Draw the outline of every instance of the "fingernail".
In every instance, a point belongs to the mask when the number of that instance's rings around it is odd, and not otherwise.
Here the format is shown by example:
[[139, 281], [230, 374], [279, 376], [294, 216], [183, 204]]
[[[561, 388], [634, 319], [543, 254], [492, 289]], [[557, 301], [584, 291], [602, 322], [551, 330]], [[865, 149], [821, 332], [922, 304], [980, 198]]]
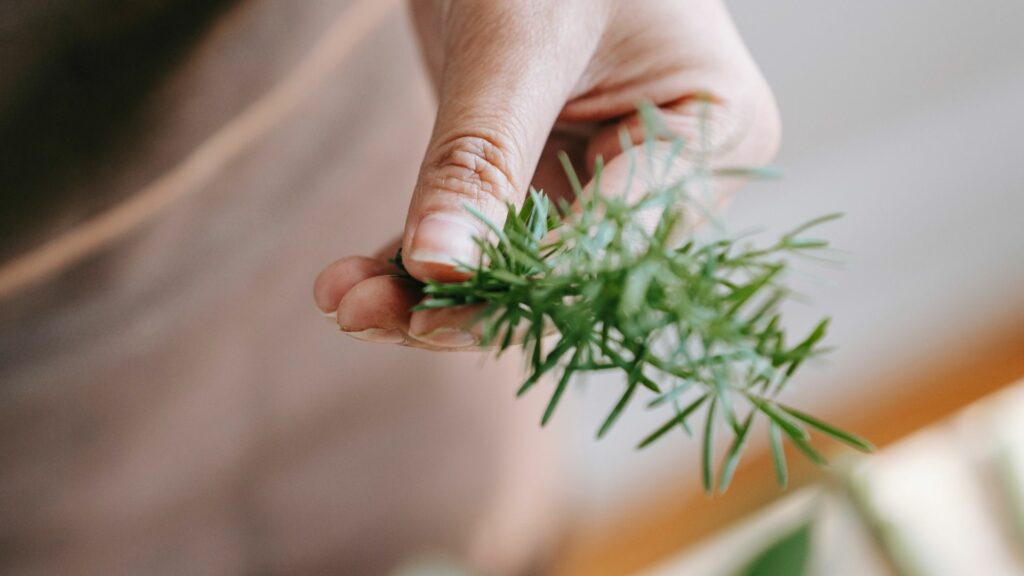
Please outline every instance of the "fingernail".
[[325, 320], [326, 320], [332, 324], [337, 324], [337, 311], [330, 312], [321, 312], [321, 313]]
[[370, 328], [360, 331], [348, 331], [342, 330], [344, 334], [360, 340], [371, 342], [389, 344], [398, 344], [404, 342], [405, 337], [400, 331], [393, 329]]
[[474, 264], [480, 251], [474, 239], [479, 235], [479, 229], [467, 217], [445, 213], [435, 213], [428, 215], [420, 221], [413, 239], [409, 258], [418, 262], [451, 265], [460, 263]]
[[476, 344], [476, 338], [468, 332], [463, 330], [452, 328], [440, 328], [421, 336], [413, 336], [418, 340], [422, 341], [426, 343], [442, 347], [459, 348], [471, 346]]

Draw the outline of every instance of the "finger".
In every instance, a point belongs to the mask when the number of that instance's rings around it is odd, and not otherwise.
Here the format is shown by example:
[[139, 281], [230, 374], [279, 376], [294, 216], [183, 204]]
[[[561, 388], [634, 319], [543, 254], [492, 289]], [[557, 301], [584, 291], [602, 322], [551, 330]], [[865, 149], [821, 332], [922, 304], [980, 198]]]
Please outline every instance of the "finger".
[[659, 107], [653, 119], [655, 134], [647, 134], [648, 122], [638, 113], [632, 113], [598, 131], [591, 139], [587, 150], [588, 166], [592, 169], [596, 158], [601, 155], [608, 162], [622, 152], [624, 136], [629, 147], [638, 147], [651, 138], [658, 140], [683, 140], [682, 156], [691, 160], [698, 155], [705, 156], [713, 166], [728, 164], [761, 165], [771, 160], [777, 150], [780, 130], [774, 101], [766, 84], [762, 82], [753, 82], [760, 89], [750, 88], [742, 91], [740, 95], [726, 99], [711, 93], [702, 93], [685, 96]]
[[481, 340], [481, 332], [480, 313], [483, 306], [476, 305], [448, 308], [414, 311], [411, 316], [409, 333], [415, 340], [440, 348], [465, 348], [476, 346]]
[[415, 278], [448, 281], [465, 277], [455, 268], [458, 262], [474, 263], [478, 255], [474, 238], [485, 235], [486, 227], [464, 209], [468, 204], [500, 227], [506, 215], [506, 202], [521, 203], [552, 126], [579, 79], [598, 42], [607, 14], [606, 3], [566, 1], [537, 3], [483, 2], [451, 3], [440, 21], [444, 42], [439, 87], [440, 106], [408, 212], [403, 243], [406, 267]]
[[350, 256], [337, 261], [326, 267], [318, 276], [314, 284], [314, 299], [318, 307], [325, 313], [334, 312], [343, 298], [353, 286], [370, 277], [392, 274], [396, 271], [395, 267], [383, 260], [357, 256]]
[[[450, 308], [423, 310], [413, 312], [410, 322], [410, 335], [418, 341], [438, 349], [462, 349], [475, 347], [491, 348], [499, 346], [504, 340], [506, 336], [505, 328], [493, 335], [491, 340], [485, 344], [483, 338], [486, 321], [480, 314], [483, 308], [480, 304]], [[530, 324], [524, 321], [515, 326], [508, 344], [521, 344], [530, 328]], [[549, 322], [545, 322], [542, 332], [545, 336], [555, 332], [554, 326]]]
[[378, 342], [397, 344], [407, 340], [411, 310], [422, 298], [422, 294], [417, 286], [408, 280], [393, 276], [376, 276], [365, 279], [351, 287], [341, 300], [337, 308], [337, 321], [340, 328], [346, 334], [360, 339]]
[[[773, 102], [766, 87], [762, 96], [725, 103], [705, 95], [685, 97], [660, 109], [655, 120], [645, 122], [640, 114], [632, 114], [600, 131], [592, 139], [587, 150], [588, 164], [592, 170], [599, 157], [606, 161], [600, 177], [600, 193], [636, 198], [654, 188], [667, 185], [693, 175], [693, 167], [698, 164], [706, 168], [729, 166], [759, 167], [770, 161], [778, 145], [778, 124]], [[686, 223], [691, 226], [708, 219], [713, 213], [742, 183], [740, 179], [694, 180], [687, 186]], [[653, 229], [661, 215], [654, 210], [644, 216], [645, 226]], [[588, 192], [593, 192], [596, 182], [588, 184]], [[651, 126], [655, 129], [653, 134], [646, 133]], [[630, 150], [623, 154], [624, 146]]]

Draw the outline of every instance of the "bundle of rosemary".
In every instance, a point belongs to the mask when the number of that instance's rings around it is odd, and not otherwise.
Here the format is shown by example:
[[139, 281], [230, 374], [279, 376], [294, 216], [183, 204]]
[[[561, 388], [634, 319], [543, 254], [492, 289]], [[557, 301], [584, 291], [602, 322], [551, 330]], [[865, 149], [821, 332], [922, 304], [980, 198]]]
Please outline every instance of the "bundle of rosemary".
[[[838, 217], [830, 214], [799, 226], [767, 247], [756, 247], [739, 238], [727, 237], [702, 241], [684, 228], [682, 245], [677, 239], [693, 213], [711, 217], [688, 191], [716, 177], [759, 176], [761, 169], [710, 169], [697, 153], [691, 170], [683, 178], [651, 186], [639, 197], [631, 198], [600, 191], [601, 161], [594, 172], [595, 189], [586, 195], [565, 154], [561, 158], [577, 200], [575, 209], [563, 202], [556, 208], [542, 192], [532, 190], [520, 211], [511, 206], [503, 227], [467, 206], [489, 229], [492, 237], [477, 240], [482, 255], [477, 262], [460, 264], [472, 277], [459, 283], [426, 283], [422, 288], [427, 297], [418, 310], [479, 304], [483, 346], [492, 346], [499, 355], [521, 339], [527, 361], [527, 377], [518, 392], [520, 396], [536, 386], [544, 376], [553, 373], [556, 383], [541, 424], [548, 423], [573, 377], [588, 372], [620, 371], [624, 378], [622, 394], [599, 428], [598, 437], [604, 436], [639, 393], [647, 393], [647, 407], [670, 405], [675, 414], [638, 444], [641, 449], [676, 429], [692, 435], [691, 422], [702, 409], [702, 471], [704, 490], [727, 489], [757, 417], [767, 418], [778, 483], [787, 484], [784, 437], [819, 466], [826, 461], [809, 443], [809, 429], [824, 433], [864, 452], [873, 449], [868, 442], [776, 400], [800, 365], [818, 353], [830, 320], [824, 319], [795, 344], [787, 341], [778, 307], [791, 293], [783, 282], [787, 266], [786, 256], [825, 249], [827, 241], [803, 236], [809, 229]], [[730, 431], [733, 439], [715, 478], [713, 451], [715, 428]], [[662, 213], [653, 231], [637, 216], [654, 210]], [[659, 133], [651, 114], [644, 114], [649, 135]], [[673, 154], [682, 154], [685, 148], [681, 139], [672, 146]], [[625, 153], [635, 155], [635, 150], [624, 141]], [[404, 275], [400, 252], [395, 260]]]

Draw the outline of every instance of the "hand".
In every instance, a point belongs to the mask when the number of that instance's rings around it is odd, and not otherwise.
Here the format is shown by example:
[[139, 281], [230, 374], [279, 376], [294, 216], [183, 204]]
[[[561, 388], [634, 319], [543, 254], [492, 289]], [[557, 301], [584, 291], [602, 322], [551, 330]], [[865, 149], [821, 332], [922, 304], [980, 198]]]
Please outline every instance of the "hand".
[[[629, 161], [621, 152], [620, 133], [625, 130], [634, 144], [645, 140], [635, 105], [645, 101], [659, 106], [665, 127], [688, 140], [696, 141], [702, 115], [707, 119], [704, 135], [714, 164], [759, 165], [769, 161], [777, 148], [780, 131], [778, 115], [771, 92], [741, 40], [721, 0], [536, 0], [515, 2], [411, 1], [414, 23], [440, 102], [435, 125], [412, 197], [402, 238], [375, 258], [352, 256], [331, 264], [317, 278], [314, 291], [317, 305], [326, 312], [335, 312], [342, 331], [363, 339], [435, 349], [472, 348], [477, 340], [471, 325], [475, 309], [450, 309], [410, 312], [422, 296], [413, 284], [390, 275], [395, 271], [386, 261], [401, 245], [407, 270], [421, 280], [453, 281], [464, 278], [453, 263], [475, 261], [478, 251], [473, 239], [485, 233], [482, 224], [463, 209], [467, 203], [498, 223], [504, 221], [506, 201], [521, 204], [530, 184], [556, 198], [571, 195], [556, 153], [566, 151], [582, 177], [589, 177], [599, 156], [605, 160], [601, 189], [621, 191], [627, 186]], [[653, 153], [667, 154], [668, 143], [658, 143]], [[686, 157], [679, 157], [673, 169], [685, 170]]]

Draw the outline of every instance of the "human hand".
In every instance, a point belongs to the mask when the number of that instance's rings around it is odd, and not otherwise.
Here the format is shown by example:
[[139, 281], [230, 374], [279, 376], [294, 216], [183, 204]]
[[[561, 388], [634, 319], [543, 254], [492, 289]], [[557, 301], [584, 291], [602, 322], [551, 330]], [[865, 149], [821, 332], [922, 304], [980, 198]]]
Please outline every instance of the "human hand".
[[[478, 341], [472, 326], [475, 308], [410, 311], [422, 297], [417, 286], [392, 274], [396, 271], [386, 260], [401, 245], [407, 271], [420, 280], [454, 281], [465, 277], [454, 262], [475, 262], [478, 250], [473, 239], [486, 234], [482, 224], [463, 208], [468, 203], [495, 222], [504, 221], [507, 201], [520, 205], [530, 184], [554, 197], [572, 199], [556, 154], [565, 150], [582, 176], [591, 176], [597, 157], [603, 157], [602, 190], [621, 191], [644, 178], [628, 179], [629, 161], [622, 153], [619, 133], [625, 131], [634, 144], [645, 139], [635, 104], [644, 101], [657, 105], [666, 128], [685, 139], [695, 141], [702, 123], [712, 164], [756, 165], [768, 162], [777, 147], [780, 133], [778, 115], [770, 90], [742, 42], [720, 0], [541, 0], [522, 2], [479, 2], [451, 0], [411, 1], [415, 25], [440, 102], [434, 129], [413, 194], [402, 239], [373, 258], [353, 256], [332, 263], [317, 278], [314, 291], [319, 308], [335, 314], [342, 331], [362, 339], [434, 349], [471, 348]], [[658, 143], [653, 153], [668, 155], [668, 143]], [[674, 170], [685, 170], [686, 156], [679, 156]]]

